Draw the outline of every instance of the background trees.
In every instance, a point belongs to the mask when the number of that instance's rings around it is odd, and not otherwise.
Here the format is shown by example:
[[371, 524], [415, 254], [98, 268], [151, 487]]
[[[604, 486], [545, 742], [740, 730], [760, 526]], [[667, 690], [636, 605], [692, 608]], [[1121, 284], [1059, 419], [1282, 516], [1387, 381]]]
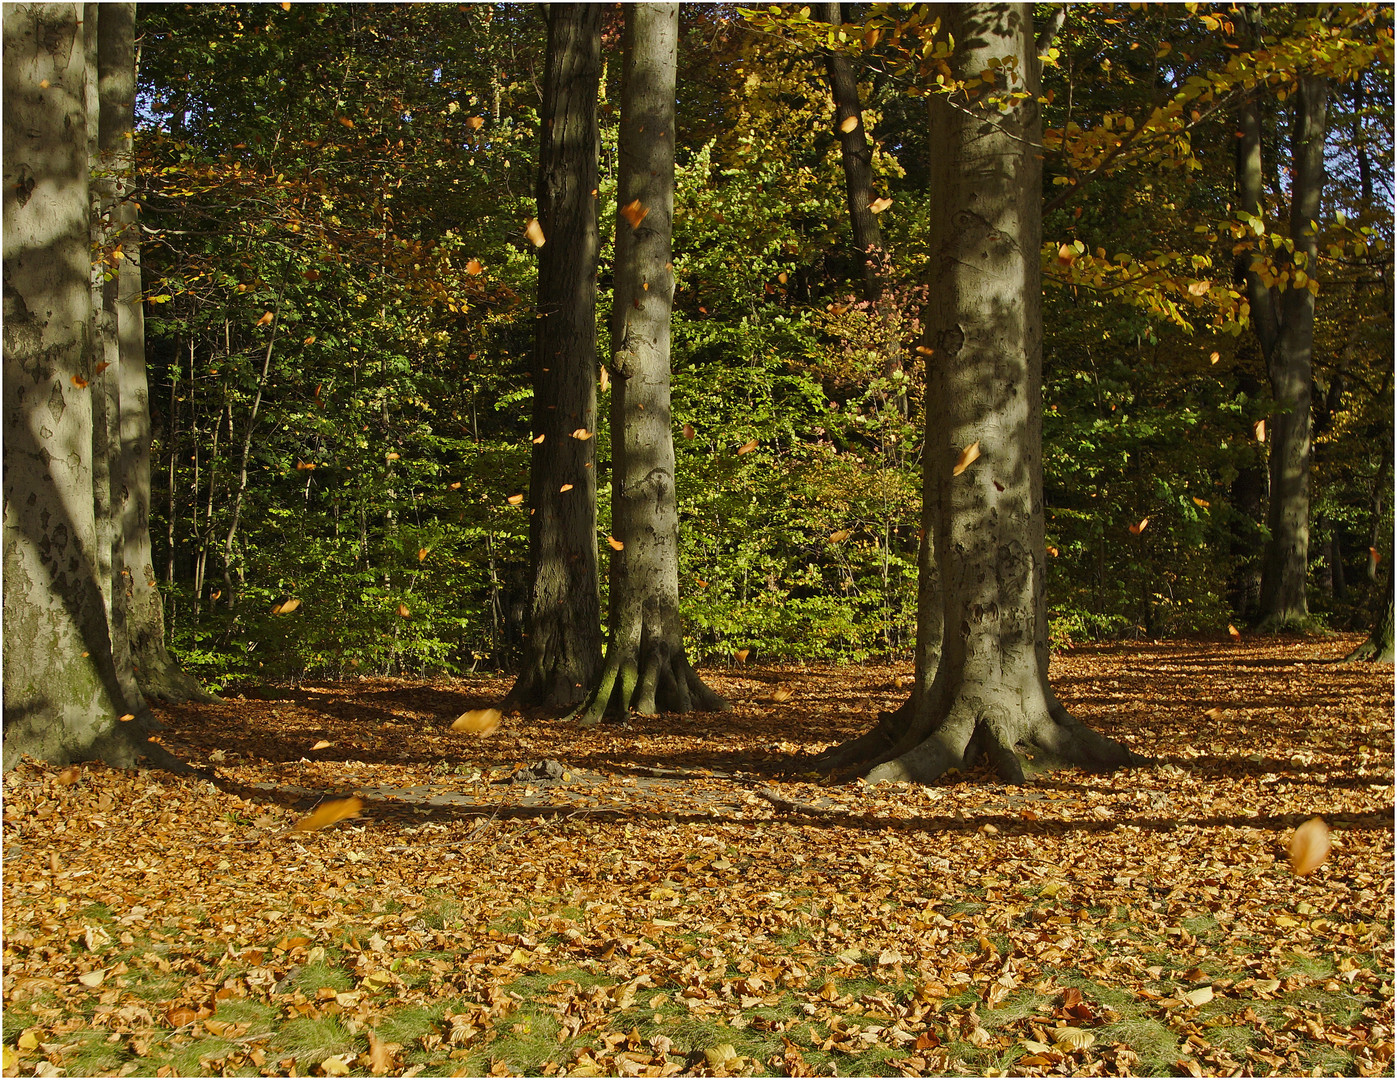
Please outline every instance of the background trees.
[[[155, 433], [154, 559], [180, 655], [211, 674], [433, 670], [520, 661], [527, 610], [534, 392], [530, 377], [537, 256], [523, 229], [533, 215], [546, 28], [530, 8], [142, 7], [142, 125], [138, 139]], [[1354, 7], [1321, 43], [1299, 9], [1271, 8], [1261, 43], [1220, 7], [1112, 14], [1073, 8], [1044, 57], [1044, 490], [1050, 634], [1059, 645], [1078, 637], [1225, 631], [1251, 614], [1244, 597], [1266, 535], [1264, 476], [1275, 407], [1233, 264], [1273, 260], [1235, 195], [1235, 116], [1248, 92], [1263, 100], [1263, 162], [1278, 162], [1301, 70], [1318, 70], [1333, 83], [1325, 144], [1332, 172], [1320, 207], [1313, 377], [1316, 385], [1308, 605], [1336, 625], [1371, 623], [1379, 590], [1366, 571], [1390, 530], [1390, 339], [1390, 21], [1383, 9]], [[916, 56], [936, 11], [850, 8], [835, 33], [817, 14], [735, 20], [722, 10], [687, 5], [681, 10], [671, 363], [681, 609], [694, 659], [749, 655], [844, 659], [911, 649], [922, 449], [921, 269], [938, 203], [928, 191], [922, 91], [939, 73]], [[835, 50], [856, 77], [888, 266], [877, 315], [866, 307], [826, 66]], [[614, 221], [620, 88], [619, 27], [605, 23], [600, 83], [598, 212]], [[611, 535], [611, 420], [601, 408], [594, 423], [598, 510], [593, 547]], [[900, 361], [910, 416], [890, 411], [890, 354]], [[1267, 221], [1287, 195], [1281, 173], [1267, 164]], [[602, 270], [597, 303], [611, 303], [612, 278]]]

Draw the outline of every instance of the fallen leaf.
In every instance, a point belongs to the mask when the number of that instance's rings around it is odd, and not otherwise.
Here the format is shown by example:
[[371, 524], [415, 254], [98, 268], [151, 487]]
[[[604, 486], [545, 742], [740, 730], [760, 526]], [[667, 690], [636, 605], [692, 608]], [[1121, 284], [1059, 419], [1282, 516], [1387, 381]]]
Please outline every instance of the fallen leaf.
[[1183, 992], [1178, 995], [1181, 1000], [1192, 1007], [1198, 1007], [1212, 1000], [1214, 996], [1214, 992], [1211, 986], [1203, 986], [1192, 990]]
[[76, 783], [82, 774], [81, 768], [76, 765], [70, 765], [61, 770], [56, 777], [56, 783], [62, 786], [71, 786]]
[[311, 813], [295, 823], [292, 831], [299, 832], [317, 831], [342, 820], [358, 816], [364, 805], [363, 800], [356, 796], [344, 799], [324, 802]]
[[536, 219], [530, 219], [525, 228], [525, 235], [532, 243], [536, 247], [542, 247], [546, 241], [542, 228]]
[[1308, 875], [1322, 864], [1328, 856], [1330, 845], [1330, 831], [1324, 820], [1314, 816], [1296, 829], [1289, 843], [1289, 851], [1293, 872], [1298, 876]]
[[953, 477], [962, 474], [980, 455], [980, 444], [977, 440], [962, 450], [958, 456], [952, 471]]
[[501, 724], [502, 714], [501, 710], [493, 708], [470, 710], [463, 713], [451, 724], [451, 731], [470, 734], [480, 737], [486, 737], [496, 732]]

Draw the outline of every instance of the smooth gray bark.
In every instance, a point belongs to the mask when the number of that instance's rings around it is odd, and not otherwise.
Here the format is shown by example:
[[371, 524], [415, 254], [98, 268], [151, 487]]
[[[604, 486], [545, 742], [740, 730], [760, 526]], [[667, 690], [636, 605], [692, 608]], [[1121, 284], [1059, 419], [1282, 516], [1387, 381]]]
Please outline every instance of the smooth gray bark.
[[[845, 765], [852, 750], [862, 755], [867, 779], [928, 781], [987, 755], [1004, 780], [1021, 781], [1025, 758], [1104, 769], [1139, 762], [1126, 748], [1073, 721], [1048, 688], [1043, 579], [1046, 559], [1041, 470], [1041, 202], [1037, 65], [1029, 4], [954, 4], [938, 10], [956, 45], [950, 69], [966, 88], [930, 99], [931, 144], [939, 148], [930, 178], [941, 212], [932, 218], [929, 304], [923, 314], [929, 348], [923, 495], [925, 525], [919, 591], [919, 638], [914, 692], [905, 708], [883, 718], [878, 728], [828, 760]], [[980, 80], [993, 59], [1000, 74], [993, 85]], [[978, 457], [965, 464], [971, 446], [978, 446]]]
[[100, 758], [114, 765], [132, 765], [143, 755], [168, 763], [170, 757], [120, 718], [128, 712], [114, 665], [98, 566], [94, 501], [91, 346], [93, 311], [91, 283], [87, 66], [80, 6], [68, 4], [8, 4], [3, 9], [4, 128], [3, 259], [4, 288], [3, 377], [4, 479], [4, 766], [9, 769], [25, 754], [56, 763]]
[[548, 32], [537, 199], [544, 244], [539, 250], [538, 305], [532, 366], [534, 437], [530, 475], [530, 584], [529, 625], [521, 671], [505, 702], [511, 706], [571, 707], [581, 702], [602, 664], [596, 528], [596, 439], [573, 435], [595, 433], [598, 366], [595, 321], [596, 275], [599, 253], [597, 198], [599, 141], [597, 107], [601, 60], [601, 8], [593, 4], [551, 4], [547, 10]]
[[609, 641], [601, 674], [578, 715], [582, 723], [595, 723], [609, 707], [640, 713], [722, 709], [728, 706], [701, 681], [686, 658], [679, 607], [678, 560], [678, 517], [675, 488], [675, 459], [670, 402], [670, 324], [674, 279], [671, 250], [674, 185], [675, 102], [678, 42], [678, 4], [639, 3], [626, 7], [613, 300], [611, 319], [612, 374], [613, 535], [623, 546], [611, 554]]

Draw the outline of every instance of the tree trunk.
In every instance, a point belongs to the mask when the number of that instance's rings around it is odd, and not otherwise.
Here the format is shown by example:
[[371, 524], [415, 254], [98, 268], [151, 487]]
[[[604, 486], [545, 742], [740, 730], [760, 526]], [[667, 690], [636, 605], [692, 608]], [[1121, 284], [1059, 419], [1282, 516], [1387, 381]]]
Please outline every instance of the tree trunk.
[[599, 248], [596, 198], [599, 146], [597, 104], [601, 59], [601, 6], [574, 3], [550, 5], [537, 200], [544, 241], [539, 254], [538, 303], [532, 373], [534, 391], [530, 497], [530, 622], [521, 672], [505, 701], [510, 706], [569, 707], [579, 704], [600, 669], [602, 657], [597, 563], [595, 450], [597, 360], [595, 322], [596, 276]]
[[98, 579], [93, 479], [92, 380], [89, 347], [93, 323], [85, 59], [80, 6], [68, 4], [9, 4], [3, 10], [4, 131], [3, 258], [4, 290], [4, 545], [3, 566], [6, 636], [3, 654], [4, 765], [8, 770], [25, 754], [56, 763], [96, 758], [127, 767], [144, 755], [166, 763], [174, 760], [120, 718], [128, 713], [113, 661], [106, 612]]
[[1392, 575], [1389, 574], [1386, 602], [1382, 608], [1368, 639], [1356, 649], [1345, 657], [1345, 662], [1364, 661], [1390, 664], [1394, 663], [1394, 603]]
[[670, 398], [670, 321], [673, 292], [671, 245], [674, 186], [675, 98], [679, 5], [640, 3], [626, 8], [613, 306], [611, 319], [612, 385], [613, 530], [622, 547], [612, 552], [608, 648], [602, 672], [579, 714], [582, 723], [596, 723], [611, 704], [621, 712], [717, 710], [728, 706], [700, 680], [688, 661], [683, 642], [678, 585], [678, 521]]
[[[1291, 211], [1289, 235], [1294, 251], [1274, 268], [1288, 280], [1268, 287], [1257, 269], [1247, 268], [1246, 278], [1252, 323], [1265, 359], [1276, 411], [1269, 420], [1269, 497], [1266, 516], [1268, 535], [1262, 557], [1259, 623], [1272, 629], [1305, 624], [1309, 618], [1306, 593], [1309, 535], [1311, 440], [1311, 363], [1314, 322], [1314, 295], [1306, 283], [1317, 268], [1317, 237], [1310, 223], [1319, 219], [1324, 173], [1324, 145], [1327, 83], [1322, 77], [1302, 76], [1293, 100]], [[1259, 217], [1264, 212], [1260, 106], [1254, 94], [1243, 104], [1237, 158], [1238, 194], [1241, 207]]]
[[[933, 356], [929, 362], [917, 668], [912, 697], [903, 709], [882, 718], [878, 728], [829, 758], [839, 763], [860, 752], [867, 778], [928, 782], [987, 753], [1004, 780], [1022, 781], [1024, 758], [1105, 769], [1140, 762], [1129, 750], [1074, 721], [1048, 689], [1043, 573], [1046, 558], [1041, 473], [1041, 203], [1037, 65], [1029, 4], [955, 4], [938, 10], [956, 45], [951, 70], [965, 88], [930, 98], [931, 145], [941, 148], [931, 172], [933, 194], [941, 206], [929, 237], [931, 298], [923, 319]], [[992, 60], [999, 75], [994, 85], [980, 81]]]
[[115, 452], [112, 469], [115, 556], [112, 563], [121, 569], [114, 579], [113, 646], [123, 640], [140, 690], [146, 698], [166, 701], [213, 700], [170, 656], [166, 648], [163, 605], [157, 586], [149, 531], [151, 448], [152, 437], [145, 356], [139, 233], [131, 192], [134, 182], [134, 102], [136, 90], [135, 3], [100, 4], [98, 46], [101, 146], [106, 171], [113, 179], [111, 210], [112, 238], [119, 251], [113, 279], [106, 283], [107, 306], [115, 326], [116, 351], [107, 375], [116, 389]]

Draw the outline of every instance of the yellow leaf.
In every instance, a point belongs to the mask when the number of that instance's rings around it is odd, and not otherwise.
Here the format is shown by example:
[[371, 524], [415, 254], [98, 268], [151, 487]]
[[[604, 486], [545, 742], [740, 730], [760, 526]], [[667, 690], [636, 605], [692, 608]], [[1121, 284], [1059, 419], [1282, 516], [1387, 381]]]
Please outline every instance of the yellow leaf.
[[524, 496], [521, 494], [515, 494], [507, 497], [507, 503], [510, 505], [519, 505], [523, 502]]
[[1209, 359], [1211, 364], [1217, 364], [1220, 359], [1220, 352], [1214, 351], [1210, 353]]
[[70, 377], [71, 384], [80, 389], [84, 389], [89, 385], [87, 379], [78, 374], [75, 374]]
[[315, 751], [331, 747], [333, 745], [330, 741], [322, 739], [316, 742], [311, 748], [312, 751]]
[[1197, 297], [1206, 296], [1211, 286], [1211, 281], [1205, 280], [1190, 283], [1187, 288], [1187, 292], [1191, 295]]
[[1148, 524], [1149, 518], [1145, 517], [1137, 524], [1133, 524], [1129, 526], [1129, 530], [1132, 535], [1139, 535], [1144, 531]]
[[135, 715], [131, 713], [127, 713], [122, 715], [118, 718], [120, 722], [127, 722], [131, 721], [135, 719]]
[[624, 542], [619, 540], [613, 536], [608, 536], [608, 542], [613, 549], [619, 551], [624, 549]]
[[952, 475], [957, 476], [963, 473], [980, 455], [980, 444], [978, 440], [962, 450], [953, 466]]
[[301, 601], [297, 598], [292, 597], [278, 605], [272, 610], [272, 614], [287, 614], [294, 611], [299, 608]]
[[532, 442], [537, 445], [538, 444], [542, 444], [545, 440], [546, 436], [545, 433], [539, 433], [537, 436], [533, 437]]
[[462, 483], [458, 481], [456, 482], [452, 482], [449, 486], [449, 490], [458, 490], [462, 487]]
[[610, 378], [608, 368], [601, 367], [599, 377], [599, 388], [601, 392], [605, 392], [609, 388]]
[[392, 1043], [380, 1040], [374, 1031], [370, 1030], [368, 1034], [370, 1071], [375, 1075], [384, 1075], [394, 1070], [395, 1066], [394, 1056], [395, 1052], [402, 1049], [402, 1044]]
[[778, 282], [783, 285], [788, 282], [788, 274], [783, 271], [777, 275]]
[[410, 615], [410, 610], [405, 603], [400, 602], [397, 606], [397, 614], [403, 618], [408, 618]]
[[638, 199], [621, 208], [620, 212], [634, 230], [639, 225], [648, 214], [648, 208], [643, 206]]
[[1071, 1052], [1085, 1049], [1094, 1043], [1096, 1037], [1092, 1033], [1078, 1028], [1064, 1027], [1051, 1031], [1054, 1041], [1054, 1047], [1060, 1051]]
[[466, 119], [466, 126], [472, 130], [478, 130], [482, 128], [485, 122], [483, 117], [479, 116], [472, 116]]
[[18, 1071], [18, 1056], [13, 1047], [7, 1045], [3, 1047], [3, 1061], [2, 1065], [3, 1071], [6, 1075], [10, 1075]]
[[476, 259], [469, 259], [466, 265], [466, 271], [469, 276], [478, 276], [483, 273], [483, 265]]
[[267, 325], [274, 321], [274, 313], [270, 311], [266, 311], [259, 319], [255, 325], [260, 326]]
[[1059, 548], [1050, 545], [1046, 547], [1047, 554], [1053, 557], [1057, 557], [1059, 554]]
[[283, 2], [281, 5], [282, 9], [286, 11], [290, 11], [292, 6], [290, 0], [283, 0]]
[[425, 547], [419, 549], [418, 556], [420, 562], [424, 561], [429, 553], [429, 548]]
[[571, 433], [572, 437], [580, 441], [585, 441], [594, 437], [594, 432], [588, 430], [584, 428], [578, 428]]
[[846, 529], [842, 529], [834, 532], [829, 536], [829, 541], [833, 543], [839, 543], [847, 539], [850, 535], [850, 531]]
[[1210, 508], [1210, 502], [1195, 496], [1191, 499], [1199, 508]]
[[858, 116], [849, 116], [839, 126], [839, 130], [843, 133], [849, 133], [855, 130], [859, 125], [860, 121]]
[[535, 247], [542, 247], [546, 241], [542, 228], [536, 219], [530, 219], [525, 228], [525, 236], [532, 242]]
[[1328, 855], [1330, 844], [1330, 832], [1327, 825], [1321, 817], [1313, 817], [1297, 828], [1289, 843], [1289, 851], [1293, 872], [1298, 876], [1308, 875], [1325, 861]]
[[502, 710], [491, 708], [466, 711], [451, 724], [451, 731], [471, 734], [481, 737], [486, 737], [498, 730], [502, 717]]
[[889, 197], [881, 197], [872, 201], [869, 206], [870, 211], [875, 215], [881, 213], [890, 207], [893, 203], [893, 199]]
[[1192, 1007], [1198, 1007], [1212, 1000], [1214, 996], [1214, 992], [1211, 986], [1204, 986], [1178, 994], [1179, 998]]
[[320, 1067], [324, 1075], [341, 1077], [350, 1075], [350, 1055], [342, 1054], [327, 1057], [320, 1062]]
[[754, 438], [744, 443], [737, 449], [736, 454], [740, 456], [748, 453], [756, 449], [759, 445], [759, 440]]
[[1254, 438], [1259, 442], [1266, 442], [1266, 423], [1264, 419], [1254, 421], [1253, 428]]
[[745, 663], [750, 653], [749, 649], [744, 648], [735, 651], [733, 655], [737, 662], [741, 663]]
[[772, 691], [771, 698], [773, 702], [784, 702], [793, 697], [793, 691], [784, 687], [779, 687]]
[[397, 452], [389, 452], [385, 455], [387, 460], [391, 461], [400, 459], [400, 454]]
[[83, 973], [78, 975], [78, 981], [83, 985], [89, 988], [96, 988], [103, 984], [106, 974], [105, 968]]
[[20, 1049], [27, 1050], [33, 1050], [38, 1048], [39, 1044], [39, 1040], [37, 1034], [33, 1031], [26, 1031], [18, 1038], [18, 1045]]
[[1239, 630], [1234, 626], [1236, 625], [1228, 624], [1228, 630], [1229, 636], [1234, 640], [1240, 641], [1242, 636]]
[[363, 800], [357, 797], [351, 797], [346, 799], [334, 800], [323, 803], [310, 814], [298, 821], [293, 827], [293, 831], [300, 832], [317, 831], [344, 819], [358, 816], [364, 805]]
[[559, 493], [565, 493], [573, 489], [572, 483], [562, 484], [559, 490]]
[[341, 116], [337, 118], [340, 123], [347, 128], [353, 129], [355, 125], [353, 120], [345, 116]]

